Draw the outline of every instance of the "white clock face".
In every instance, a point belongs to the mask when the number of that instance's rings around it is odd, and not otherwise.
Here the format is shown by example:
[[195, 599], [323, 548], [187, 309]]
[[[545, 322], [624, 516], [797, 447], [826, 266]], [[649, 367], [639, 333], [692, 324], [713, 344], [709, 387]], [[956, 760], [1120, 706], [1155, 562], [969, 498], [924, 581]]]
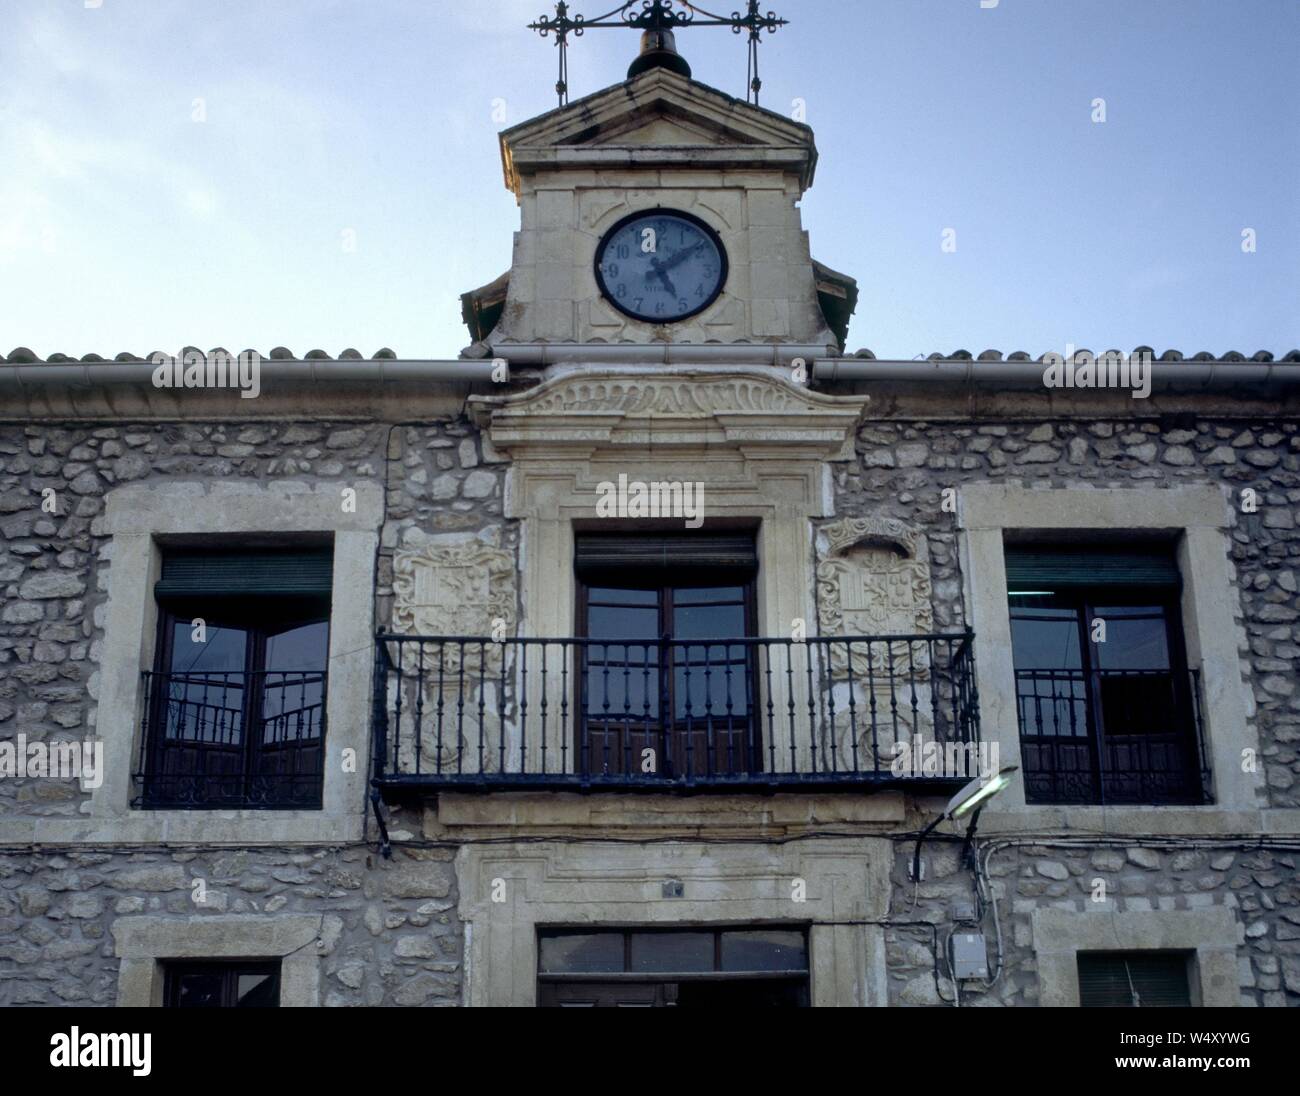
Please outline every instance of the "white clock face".
[[671, 323], [695, 314], [712, 304], [724, 286], [728, 269], [725, 251], [715, 232], [699, 219], [679, 212], [654, 211], [632, 215], [616, 224], [601, 241], [596, 254], [596, 277], [602, 293], [616, 308], [630, 316], [651, 323]]

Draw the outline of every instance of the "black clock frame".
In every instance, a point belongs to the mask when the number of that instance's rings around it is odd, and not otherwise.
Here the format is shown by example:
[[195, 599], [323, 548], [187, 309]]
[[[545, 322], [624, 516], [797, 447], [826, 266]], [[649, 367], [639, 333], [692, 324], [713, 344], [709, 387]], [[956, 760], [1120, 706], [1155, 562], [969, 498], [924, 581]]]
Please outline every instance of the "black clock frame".
[[[603, 298], [621, 313], [636, 321], [653, 325], [679, 323], [698, 315], [713, 305], [724, 290], [729, 276], [729, 262], [726, 249], [718, 232], [702, 218], [688, 212], [660, 207], [639, 210], [620, 219], [603, 234], [596, 246], [593, 263], [594, 274], [598, 288]], [[658, 215], [679, 218], [695, 225], [712, 241], [718, 252], [720, 263], [720, 274], [715, 288], [703, 302], [688, 312], [673, 317], [667, 320], [659, 320], [639, 314], [621, 305], [609, 290], [602, 272], [602, 255], [613, 236], [629, 223]]]

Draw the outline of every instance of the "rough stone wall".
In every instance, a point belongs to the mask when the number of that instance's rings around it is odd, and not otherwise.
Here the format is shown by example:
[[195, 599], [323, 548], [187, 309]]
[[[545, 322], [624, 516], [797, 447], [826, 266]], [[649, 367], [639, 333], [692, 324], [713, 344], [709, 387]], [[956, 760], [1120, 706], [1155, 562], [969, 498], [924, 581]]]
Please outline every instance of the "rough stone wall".
[[[500, 518], [504, 465], [483, 465], [476, 428], [462, 419], [412, 427], [322, 422], [83, 425], [0, 426], [0, 737], [12, 739], [22, 732], [29, 742], [79, 741], [94, 733], [98, 653], [102, 638], [110, 552], [94, 521], [104, 511], [104, 495], [121, 483], [217, 482], [230, 480], [336, 482], [342, 487], [367, 481], [387, 483], [388, 511], [378, 593], [390, 592], [392, 547], [404, 531], [415, 526], [427, 531], [479, 529]], [[31, 815], [73, 815], [88, 797], [73, 781], [0, 779], [0, 813]], [[46, 489], [54, 490], [55, 513], [42, 511]], [[387, 623], [388, 602], [381, 600], [378, 621]]]
[[1017, 422], [974, 424], [874, 421], [860, 429], [856, 462], [836, 470], [837, 515], [873, 514], [901, 519], [921, 529], [929, 540], [936, 628], [963, 628], [965, 619], [955, 514], [942, 511], [942, 489], [984, 482], [1022, 482], [1027, 486], [1153, 487], [1210, 484], [1222, 486], [1240, 504], [1240, 490], [1253, 487], [1258, 497], [1258, 512], [1245, 514], [1237, 505], [1229, 534], [1244, 641], [1242, 668], [1257, 705], [1253, 716], [1259, 735], [1270, 806], [1300, 807], [1300, 689], [1295, 675], [1300, 645], [1300, 429], [1292, 421], [1220, 421], [1210, 418], [1191, 425], [1168, 426], [1152, 420]]
[[[1052, 908], [1080, 912], [1197, 910], [1221, 905], [1235, 911], [1244, 933], [1237, 950], [1242, 1005], [1300, 1008], [1300, 848], [1293, 852], [1243, 847], [1170, 847], [1140, 844], [1140, 839], [1131, 845], [1113, 844], [1079, 848], [1047, 843], [995, 849], [988, 861], [989, 883], [997, 899], [1003, 946], [1003, 973], [990, 989], [977, 982], [963, 982], [962, 1005], [1037, 1005], [1040, 994], [1031, 919], [1035, 909]], [[899, 841], [892, 877], [891, 920], [923, 923], [886, 929], [890, 1005], [935, 1005], [953, 1001], [953, 987], [943, 962], [936, 987], [935, 940], [941, 953], [952, 923], [952, 902], [974, 903], [972, 872], [958, 864], [960, 845], [931, 842], [925, 846], [926, 880], [915, 886], [908, 877], [914, 846]], [[991, 910], [986, 910], [980, 929], [986, 936], [991, 964], [995, 953], [995, 928]], [[1094, 894], [1105, 894], [1105, 905], [1096, 906]]]
[[119, 960], [115, 957], [112, 924], [119, 917], [144, 914], [197, 920], [219, 914], [306, 913], [323, 916], [316, 952], [321, 958], [321, 1004], [329, 1006], [431, 1006], [460, 1004], [462, 944], [451, 849], [398, 848], [388, 862], [366, 847], [211, 850], [186, 849], [129, 851], [107, 847], [103, 851], [65, 850], [0, 853], [0, 1005], [111, 1005], [116, 1001]]
[[517, 556], [517, 522], [503, 527], [504, 476], [507, 466], [486, 448], [476, 428], [465, 419], [433, 425], [395, 428], [387, 444], [387, 519], [383, 533], [377, 578], [378, 618], [388, 627], [392, 611], [393, 551], [399, 547], [408, 547], [420, 539], [448, 534], [497, 532], [497, 543]]

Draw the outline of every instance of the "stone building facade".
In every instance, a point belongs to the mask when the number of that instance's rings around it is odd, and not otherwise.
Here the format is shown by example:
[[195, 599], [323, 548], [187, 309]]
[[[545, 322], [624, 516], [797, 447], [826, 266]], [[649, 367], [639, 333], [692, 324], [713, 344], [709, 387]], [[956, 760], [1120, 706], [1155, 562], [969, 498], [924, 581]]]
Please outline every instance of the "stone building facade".
[[[0, 367], [0, 742], [14, 745], [0, 785], [0, 1004], [174, 1003], [185, 964], [269, 963], [281, 1004], [405, 1006], [743, 1002], [742, 987], [778, 1002], [823, 1005], [1079, 1005], [1115, 968], [1202, 1005], [1300, 1005], [1300, 436], [1296, 385], [1300, 356], [1160, 357], [1150, 391], [1045, 387], [1043, 362], [989, 352], [889, 363], [841, 346], [857, 289], [813, 260], [797, 207], [818, 163], [810, 129], [659, 67], [502, 134], [503, 165], [522, 214], [509, 275], [464, 299], [474, 344], [454, 362], [271, 351], [254, 400], [228, 388], [159, 388], [149, 359], [42, 360], [20, 347]], [[306, 559], [325, 553], [326, 673], [272, 669], [273, 625], [238, 670], [193, 671], [173, 657], [192, 625], [170, 583], [199, 582], [175, 561]], [[1096, 571], [1164, 560], [1171, 656], [1162, 666], [1032, 666], [1015, 604], [1017, 566], [1072, 566], [1039, 581], [1087, 591], [1090, 551]], [[669, 210], [705, 224], [730, 262], [713, 303], [678, 322], [647, 323], [602, 294], [598, 254], [616, 224]], [[743, 624], [715, 656], [683, 610], [667, 633], [599, 633], [601, 596], [664, 589], [686, 610], [717, 585], [747, 589]], [[619, 476], [644, 484], [703, 485], [701, 524], [600, 508]], [[917, 839], [957, 790], [1012, 765], [1011, 783], [985, 806], [968, 848], [962, 818]], [[97, 744], [103, 759], [91, 780], [20, 769], [23, 750]], [[898, 743], [986, 747], [926, 771], [897, 769]], [[1161, 690], [1178, 699], [1177, 734], [1197, 787], [1174, 785]], [[289, 804], [281, 778], [291, 737], [315, 799]], [[270, 618], [300, 607], [307, 587], [282, 571]], [[316, 699], [289, 727], [288, 682]], [[1095, 768], [1078, 777], [1079, 749], [1090, 742]], [[239, 701], [211, 699], [217, 678]]]

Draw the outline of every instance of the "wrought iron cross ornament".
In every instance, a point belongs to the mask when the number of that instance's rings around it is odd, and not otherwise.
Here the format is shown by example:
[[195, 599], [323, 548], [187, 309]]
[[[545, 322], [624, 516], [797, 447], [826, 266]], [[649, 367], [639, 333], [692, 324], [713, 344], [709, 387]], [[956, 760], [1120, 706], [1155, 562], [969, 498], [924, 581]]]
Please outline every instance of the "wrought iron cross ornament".
[[789, 22], [772, 12], [760, 13], [758, 0], [748, 0], [747, 13], [733, 12], [729, 17], [716, 15], [686, 0], [678, 0], [679, 10], [672, 0], [630, 0], [595, 18], [569, 14], [569, 5], [563, 0], [558, 0], [554, 17], [542, 16], [528, 27], [545, 37], [554, 33], [559, 53], [559, 69], [556, 87], [559, 105], [568, 103], [568, 78], [567, 51], [569, 34], [579, 38], [589, 28], [624, 28], [642, 31], [670, 31], [691, 26], [728, 26], [735, 34], [748, 33], [747, 99], [758, 105], [761, 82], [758, 71], [758, 48], [762, 32], [772, 33]]

